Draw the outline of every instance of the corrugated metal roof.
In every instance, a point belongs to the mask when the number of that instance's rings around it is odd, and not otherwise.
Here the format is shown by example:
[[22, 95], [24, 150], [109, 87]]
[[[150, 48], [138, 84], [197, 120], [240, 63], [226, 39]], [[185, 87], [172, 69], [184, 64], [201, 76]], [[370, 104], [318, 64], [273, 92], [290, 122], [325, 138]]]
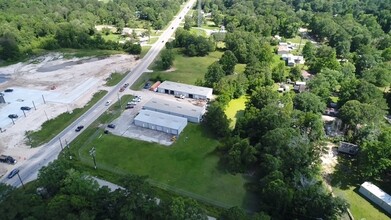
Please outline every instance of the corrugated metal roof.
[[164, 81], [164, 82], [160, 84], [158, 88], [161, 89], [167, 89], [169, 90], [181, 92], [189, 94], [199, 95], [208, 97], [212, 95], [213, 89], [211, 88], [197, 86], [185, 84], [169, 81]]
[[364, 182], [361, 186], [374, 195], [378, 198], [379, 198], [383, 201], [390, 206], [391, 206], [391, 196], [386, 193], [375, 185], [369, 182]]
[[178, 130], [179, 129], [187, 124], [187, 119], [185, 118], [167, 114], [149, 110], [141, 110], [134, 120], [142, 121], [143, 122], [156, 125], [156, 126], [160, 126]]
[[175, 114], [179, 114], [194, 117], [200, 117], [204, 114], [204, 109], [205, 108], [182, 102], [174, 101], [173, 101], [162, 99], [153, 98], [143, 106], [147, 109], [156, 109], [165, 112], [170, 112]]

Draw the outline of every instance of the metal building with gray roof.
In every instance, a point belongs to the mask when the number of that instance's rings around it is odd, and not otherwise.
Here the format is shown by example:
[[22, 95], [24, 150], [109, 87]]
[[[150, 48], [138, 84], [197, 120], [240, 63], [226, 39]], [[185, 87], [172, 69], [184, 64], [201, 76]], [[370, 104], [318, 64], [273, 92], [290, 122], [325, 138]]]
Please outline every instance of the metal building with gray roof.
[[202, 117], [205, 112], [205, 107], [196, 106], [192, 104], [176, 101], [156, 99], [158, 98], [153, 98], [147, 102], [143, 107], [143, 109], [155, 111], [163, 113], [177, 116], [186, 118], [189, 122], [199, 123], [200, 122]]
[[157, 90], [157, 92], [162, 93], [174, 95], [183, 95], [188, 98], [197, 99], [208, 99], [212, 98], [213, 89], [211, 88], [197, 86], [180, 83], [169, 81], [164, 81], [164, 82], [160, 84]]
[[187, 125], [187, 119], [185, 118], [154, 111], [148, 110], [141, 110], [138, 115], [134, 118], [134, 124], [139, 127], [148, 128], [152, 130], [162, 131], [163, 132], [176, 135], [179, 135]]

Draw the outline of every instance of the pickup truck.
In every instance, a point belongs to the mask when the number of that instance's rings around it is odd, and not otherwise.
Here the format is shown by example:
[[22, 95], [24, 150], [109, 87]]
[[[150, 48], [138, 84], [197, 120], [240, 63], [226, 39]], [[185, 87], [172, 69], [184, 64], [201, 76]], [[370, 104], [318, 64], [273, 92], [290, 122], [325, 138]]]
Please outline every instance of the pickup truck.
[[10, 157], [12, 156], [0, 155], [0, 162], [6, 163], [9, 164], [15, 164], [17, 162], [14, 158]]

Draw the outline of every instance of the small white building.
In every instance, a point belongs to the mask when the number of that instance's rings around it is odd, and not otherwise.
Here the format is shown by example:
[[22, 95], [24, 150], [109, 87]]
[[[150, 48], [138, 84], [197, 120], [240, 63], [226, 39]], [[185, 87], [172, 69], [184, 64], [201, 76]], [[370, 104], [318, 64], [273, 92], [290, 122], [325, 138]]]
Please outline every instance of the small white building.
[[160, 84], [157, 90], [157, 92], [162, 93], [174, 95], [183, 95], [188, 98], [197, 99], [211, 99], [212, 97], [213, 89], [211, 88], [197, 86], [180, 83], [169, 81], [164, 81], [164, 82]]
[[138, 115], [134, 118], [134, 124], [137, 126], [150, 129], [153, 130], [161, 131], [169, 134], [178, 135], [183, 131], [187, 124], [187, 119], [185, 118], [172, 115], [170, 115], [158, 112], [149, 110], [141, 110]]
[[196, 106], [185, 102], [180, 102], [175, 100], [171, 101], [172, 100], [166, 100], [162, 99], [152, 98], [151, 100], [146, 103], [143, 107], [143, 109], [154, 111], [186, 118], [189, 122], [198, 123], [200, 122], [202, 117], [206, 110], [205, 107]]
[[302, 56], [298, 56], [291, 54], [282, 54], [281, 56], [284, 61], [286, 61], [287, 65], [290, 66], [295, 66], [297, 64], [304, 64], [305, 62], [304, 57]]
[[391, 196], [386, 193], [376, 186], [369, 182], [364, 182], [360, 187], [359, 192], [368, 199], [376, 204], [386, 211], [387, 213], [391, 214]]

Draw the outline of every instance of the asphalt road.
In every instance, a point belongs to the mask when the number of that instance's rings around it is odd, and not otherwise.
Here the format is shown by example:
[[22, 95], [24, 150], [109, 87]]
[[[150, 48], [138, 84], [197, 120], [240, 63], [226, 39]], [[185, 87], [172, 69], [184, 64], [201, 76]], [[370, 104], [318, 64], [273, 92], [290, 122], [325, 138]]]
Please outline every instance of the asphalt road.
[[[173, 20], [165, 31], [161, 35], [158, 40], [150, 49], [138, 65], [130, 72], [127, 75], [120, 83], [109, 91], [107, 95], [98, 102], [79, 118], [50, 141], [39, 149], [38, 152], [31, 157], [23, 164], [15, 167], [20, 170], [19, 175], [24, 183], [32, 181], [36, 179], [39, 171], [42, 167], [47, 165], [49, 162], [54, 161], [62, 150], [61, 143], [64, 148], [66, 140], [69, 143], [77, 137], [79, 133], [74, 131], [78, 125], [83, 125], [86, 127], [93, 123], [98, 117], [106, 111], [110, 107], [105, 105], [107, 100], [117, 100], [118, 98], [120, 87], [127, 82], [131, 85], [144, 73], [164, 47], [166, 43], [174, 33], [184, 17], [192, 7], [197, 0], [189, 0]], [[0, 179], [1, 182], [17, 187], [21, 187], [21, 183], [17, 175], [10, 179], [7, 178], [8, 173]]]

